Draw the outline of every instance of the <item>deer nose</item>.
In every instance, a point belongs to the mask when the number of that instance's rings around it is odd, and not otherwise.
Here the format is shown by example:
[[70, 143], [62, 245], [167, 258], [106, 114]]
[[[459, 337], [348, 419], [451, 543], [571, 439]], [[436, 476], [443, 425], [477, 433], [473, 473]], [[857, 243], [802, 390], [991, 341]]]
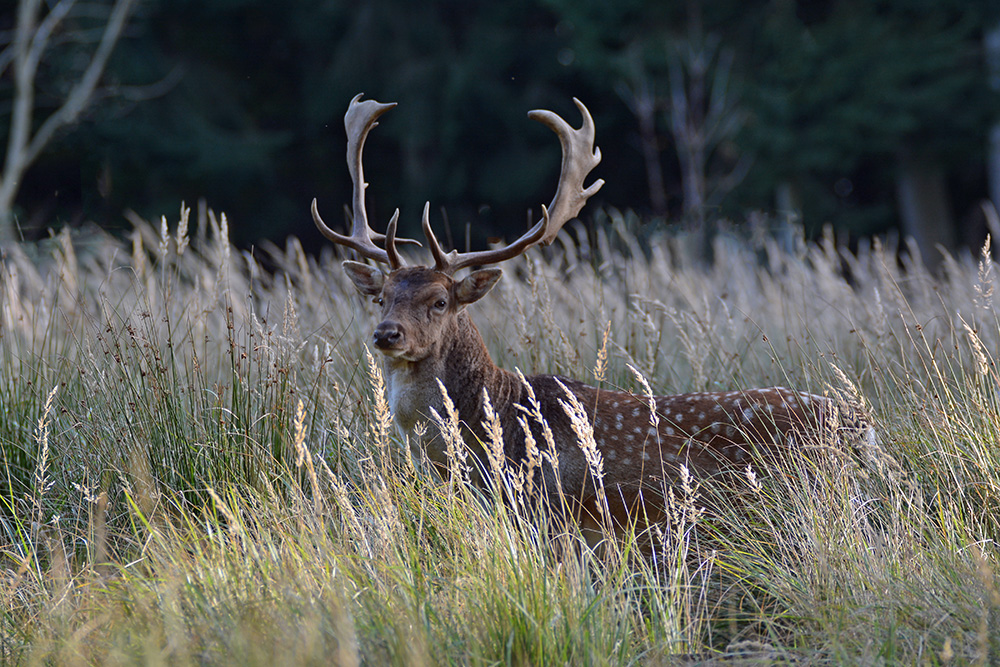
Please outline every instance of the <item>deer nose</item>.
[[403, 335], [402, 329], [400, 324], [395, 322], [382, 322], [377, 327], [373, 335], [374, 345], [380, 349], [388, 349], [393, 347], [402, 339]]

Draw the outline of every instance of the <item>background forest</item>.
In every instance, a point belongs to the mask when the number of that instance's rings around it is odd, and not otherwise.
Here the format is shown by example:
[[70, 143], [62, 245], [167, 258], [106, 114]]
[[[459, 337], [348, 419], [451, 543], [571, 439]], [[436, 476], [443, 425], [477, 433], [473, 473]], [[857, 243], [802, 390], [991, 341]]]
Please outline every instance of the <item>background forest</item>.
[[[527, 209], [549, 201], [560, 153], [545, 129], [525, 119], [529, 108], [551, 108], [577, 123], [570, 97], [582, 98], [595, 116], [604, 162], [596, 175], [608, 181], [598, 204], [640, 212], [642, 220], [700, 225], [707, 219], [745, 220], [750, 212], [763, 211], [774, 221], [799, 221], [812, 234], [828, 223], [854, 237], [897, 229], [913, 235], [927, 255], [938, 242], [948, 248], [980, 244], [985, 231], [979, 203], [1000, 197], [1000, 5], [988, 0], [682, 1], [520, 0], [501, 3], [473, 0], [414, 3], [403, 0], [264, 2], [260, 0], [143, 0], [129, 3], [127, 20], [91, 99], [76, 121], [58, 131], [19, 180], [6, 163], [4, 176], [17, 190], [9, 209], [23, 238], [45, 237], [47, 228], [93, 220], [124, 227], [128, 208], [151, 220], [202, 197], [233, 220], [232, 237], [239, 245], [296, 234], [308, 241], [315, 236], [307, 207], [314, 196], [331, 213], [349, 200], [341, 117], [354, 94], [400, 103], [367, 146], [370, 213], [381, 222], [399, 205], [405, 234], [415, 230], [424, 200], [459, 233], [470, 222], [474, 244], [521, 229]], [[20, 0], [35, 5], [39, 21], [70, 3], [41, 56], [33, 88], [36, 130], [82, 75], [115, 3]], [[0, 141], [9, 137], [16, 94], [16, 7], [0, 9]]]

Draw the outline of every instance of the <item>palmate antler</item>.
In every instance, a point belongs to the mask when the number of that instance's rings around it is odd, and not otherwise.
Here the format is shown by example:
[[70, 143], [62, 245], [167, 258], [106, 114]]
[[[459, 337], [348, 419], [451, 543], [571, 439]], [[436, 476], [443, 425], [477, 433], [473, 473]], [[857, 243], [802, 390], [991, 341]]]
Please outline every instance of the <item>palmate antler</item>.
[[531, 247], [538, 244], [550, 245], [564, 225], [577, 216], [587, 200], [603, 186], [604, 182], [601, 178], [584, 189], [584, 179], [601, 161], [600, 149], [594, 147], [595, 131], [593, 120], [588, 110], [580, 100], [572, 98], [584, 119], [580, 129], [574, 129], [564, 120], [552, 111], [536, 110], [529, 112], [529, 118], [540, 121], [554, 131], [559, 137], [563, 152], [561, 173], [555, 196], [547, 209], [543, 204], [541, 220], [518, 239], [505, 247], [482, 251], [460, 253], [454, 250], [446, 254], [442, 249], [429, 224], [429, 204], [425, 206], [423, 216], [423, 229], [438, 270], [450, 275], [465, 267], [498, 263], [521, 254]]
[[[457, 251], [444, 252], [431, 229], [429, 219], [429, 201], [424, 207], [422, 225], [438, 271], [451, 275], [465, 267], [495, 264], [519, 255], [535, 245], [551, 243], [564, 225], [577, 216], [587, 200], [603, 186], [604, 182], [601, 178], [585, 188], [584, 179], [601, 161], [600, 149], [594, 147], [595, 129], [592, 117], [583, 103], [574, 98], [584, 122], [580, 129], [574, 129], [554, 112], [543, 110], [530, 111], [528, 117], [543, 123], [558, 135], [562, 148], [561, 173], [555, 196], [548, 207], [542, 206], [542, 218], [520, 238], [505, 247], [481, 251], [461, 253]], [[352, 231], [349, 237], [338, 234], [325, 225], [318, 213], [314, 198], [312, 209], [314, 221], [324, 235], [334, 242], [352, 248], [364, 256], [388, 264], [392, 270], [402, 265], [395, 247], [396, 242], [414, 242], [395, 238], [398, 208], [390, 221], [386, 235], [376, 234], [368, 225], [364, 205], [364, 184], [361, 159], [364, 140], [378, 117], [396, 104], [381, 104], [372, 100], [361, 102], [359, 94], [352, 101], [345, 118], [348, 137], [348, 162], [354, 184], [353, 219]], [[378, 248], [373, 242], [385, 240], [385, 249]]]
[[[390, 220], [385, 236], [373, 231], [368, 223], [365, 205], [365, 191], [367, 184], [364, 180], [362, 161], [364, 143], [370, 130], [377, 125], [377, 118], [397, 104], [393, 103], [382, 104], [373, 100], [359, 101], [363, 94], [359, 94], [352, 99], [344, 120], [348, 140], [347, 161], [353, 184], [352, 227], [350, 236], [341, 235], [328, 227], [319, 214], [316, 199], [312, 201], [311, 210], [314, 222], [323, 235], [335, 243], [351, 248], [364, 257], [388, 264], [392, 270], [403, 265], [395, 248], [395, 235], [399, 212], [398, 207]], [[376, 241], [385, 242], [385, 250], [376, 246]], [[420, 243], [407, 239], [400, 239], [399, 242]]]

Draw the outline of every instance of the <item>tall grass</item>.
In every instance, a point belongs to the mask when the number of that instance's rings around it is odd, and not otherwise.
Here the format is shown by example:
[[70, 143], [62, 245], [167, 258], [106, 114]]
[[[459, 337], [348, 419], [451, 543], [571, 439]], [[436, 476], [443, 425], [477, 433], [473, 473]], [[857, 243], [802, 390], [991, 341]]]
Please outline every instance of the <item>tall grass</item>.
[[375, 313], [355, 294], [330, 250], [308, 257], [297, 241], [244, 253], [230, 247], [225, 216], [182, 211], [178, 223], [154, 226], [137, 219], [126, 243], [95, 231], [7, 249], [0, 263], [0, 480], [0, 661], [29, 664], [326, 664], [630, 664], [705, 659], [724, 651], [770, 661], [908, 664], [983, 663], [1000, 659], [1000, 597], [997, 572], [1000, 406], [996, 364], [1000, 335], [993, 256], [947, 258], [937, 276], [894, 246], [876, 242], [848, 254], [829, 236], [818, 243], [721, 229], [710, 268], [691, 262], [687, 237], [646, 231], [632, 216], [609, 212], [592, 241], [578, 231], [558, 249], [509, 262], [503, 282], [472, 312], [498, 364], [527, 372], [552, 372], [648, 394], [782, 384], [868, 403], [881, 443], [855, 457], [830, 446], [823, 455], [749, 468], [729, 478], [724, 496], [714, 480], [689, 479], [672, 493], [671, 520], [658, 528], [656, 559], [636, 557], [632, 535], [593, 553], [518, 497], [530, 480], [512, 474], [497, 491], [509, 502], [491, 502], [462, 481], [459, 458], [451, 478], [442, 481], [392, 428], [377, 363], [366, 348]]

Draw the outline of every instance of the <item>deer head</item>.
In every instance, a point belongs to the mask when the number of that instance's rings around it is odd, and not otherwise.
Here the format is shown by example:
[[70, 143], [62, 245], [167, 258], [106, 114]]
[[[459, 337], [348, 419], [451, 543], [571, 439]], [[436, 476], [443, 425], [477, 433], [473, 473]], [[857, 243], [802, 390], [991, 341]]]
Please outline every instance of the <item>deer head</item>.
[[532, 110], [527, 116], [544, 124], [556, 133], [562, 146], [561, 173], [555, 195], [548, 207], [543, 205], [541, 219], [517, 240], [507, 246], [474, 252], [444, 252], [429, 223], [429, 201], [423, 209], [422, 228], [434, 260], [434, 267], [404, 267], [395, 244], [414, 241], [396, 239], [398, 208], [390, 220], [385, 235], [374, 232], [368, 223], [365, 207], [362, 153], [365, 140], [380, 116], [395, 105], [361, 100], [360, 94], [353, 99], [345, 116], [345, 126], [348, 138], [347, 160], [353, 183], [352, 229], [350, 236], [344, 236], [330, 229], [321, 218], [315, 198], [311, 204], [314, 222], [323, 234], [333, 242], [351, 248], [364, 257], [389, 266], [389, 273], [360, 262], [345, 261], [343, 267], [361, 294], [372, 296], [381, 307], [383, 319], [373, 334], [374, 345], [388, 357], [417, 362], [431, 354], [458, 312], [486, 295], [502, 276], [500, 269], [479, 269], [459, 281], [453, 276], [463, 268], [496, 264], [519, 255], [536, 245], [549, 245], [568, 221], [576, 217], [586, 202], [604, 183], [600, 179], [584, 188], [584, 179], [601, 160], [600, 150], [594, 147], [594, 123], [589, 111], [578, 99], [573, 99], [583, 118], [582, 128], [576, 130], [552, 111]]
[[344, 261], [344, 268], [360, 293], [373, 297], [382, 309], [382, 319], [373, 333], [373, 344], [387, 357], [413, 362], [420, 361], [435, 353], [441, 342], [448, 340], [447, 330], [461, 309], [485, 296], [502, 276], [500, 269], [484, 269], [473, 272], [460, 281], [445, 273], [424, 267], [399, 267], [387, 275], [376, 268], [356, 262]]

